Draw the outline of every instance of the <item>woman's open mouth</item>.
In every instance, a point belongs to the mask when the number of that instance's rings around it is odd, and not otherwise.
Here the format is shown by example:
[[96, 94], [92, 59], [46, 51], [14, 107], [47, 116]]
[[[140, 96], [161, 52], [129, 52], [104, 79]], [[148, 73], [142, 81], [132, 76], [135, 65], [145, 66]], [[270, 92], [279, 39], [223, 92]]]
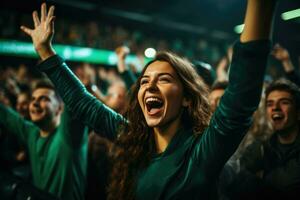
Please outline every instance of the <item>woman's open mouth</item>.
[[162, 109], [164, 104], [163, 100], [157, 97], [150, 97], [146, 98], [145, 104], [147, 109], [148, 114], [151, 115], [155, 115], [162, 111]]

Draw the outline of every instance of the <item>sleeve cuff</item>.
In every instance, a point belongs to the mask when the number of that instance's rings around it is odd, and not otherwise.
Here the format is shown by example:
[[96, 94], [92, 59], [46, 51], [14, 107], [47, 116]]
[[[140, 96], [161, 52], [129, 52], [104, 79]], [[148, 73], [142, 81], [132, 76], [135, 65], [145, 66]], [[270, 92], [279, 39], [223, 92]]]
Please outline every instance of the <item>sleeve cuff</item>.
[[234, 49], [238, 49], [239, 53], [247, 54], [249, 53], [254, 54], [252, 53], [259, 54], [259, 55], [263, 53], [269, 52], [271, 48], [271, 41], [266, 39], [267, 40], [259, 40], [247, 42], [242, 42], [238, 40], [234, 45]]
[[56, 67], [61, 65], [61, 64], [65, 62], [63, 58], [58, 55], [53, 55], [55, 56], [52, 56], [48, 58], [39, 64], [37, 65], [37, 69], [42, 72]]

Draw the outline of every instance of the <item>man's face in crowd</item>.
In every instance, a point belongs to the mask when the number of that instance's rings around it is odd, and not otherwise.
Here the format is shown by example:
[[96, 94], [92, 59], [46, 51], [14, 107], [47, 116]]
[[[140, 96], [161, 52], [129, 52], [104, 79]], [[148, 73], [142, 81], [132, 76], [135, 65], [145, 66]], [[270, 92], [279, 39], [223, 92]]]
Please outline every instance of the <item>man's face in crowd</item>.
[[297, 126], [298, 126], [299, 115], [300, 115], [296, 108], [295, 101], [293, 97], [289, 92], [281, 90], [275, 90], [271, 92], [270, 92], [268, 96], [267, 95], [266, 106], [268, 119], [271, 121], [273, 128], [275, 132], [281, 132], [290, 130]]
[[55, 93], [52, 89], [44, 88], [39, 88], [35, 90], [34, 90], [32, 94], [31, 101], [29, 105], [29, 111], [31, 119], [34, 123], [45, 123], [49, 122], [60, 113], [60, 104], [58, 100], [55, 95]]
[[123, 111], [125, 106], [126, 100], [126, 90], [125, 86], [119, 85], [121, 84], [113, 84], [108, 88], [107, 99], [107, 103], [106, 101], [107, 106], [108, 106], [114, 110], [119, 113], [122, 113], [122, 109]]
[[30, 118], [29, 113], [29, 108], [30, 98], [29, 94], [25, 93], [20, 93], [17, 98], [16, 110], [25, 118]]

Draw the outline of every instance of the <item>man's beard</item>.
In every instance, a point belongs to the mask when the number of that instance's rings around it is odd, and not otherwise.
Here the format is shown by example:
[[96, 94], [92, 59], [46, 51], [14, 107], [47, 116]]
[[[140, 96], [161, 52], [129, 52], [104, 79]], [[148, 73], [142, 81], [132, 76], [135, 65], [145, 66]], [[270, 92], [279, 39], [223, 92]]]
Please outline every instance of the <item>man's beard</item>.
[[285, 137], [286, 137], [292, 133], [294, 133], [292, 132], [296, 129], [297, 125], [298, 124], [296, 124], [282, 129], [281, 130], [277, 130], [277, 132], [275, 129], [275, 134], [279, 135], [279, 136], [284, 138]]
[[36, 121], [32, 121], [34, 124], [40, 128], [47, 126], [51, 121], [51, 119], [52, 121], [51, 116], [45, 116], [45, 117], [41, 119]]

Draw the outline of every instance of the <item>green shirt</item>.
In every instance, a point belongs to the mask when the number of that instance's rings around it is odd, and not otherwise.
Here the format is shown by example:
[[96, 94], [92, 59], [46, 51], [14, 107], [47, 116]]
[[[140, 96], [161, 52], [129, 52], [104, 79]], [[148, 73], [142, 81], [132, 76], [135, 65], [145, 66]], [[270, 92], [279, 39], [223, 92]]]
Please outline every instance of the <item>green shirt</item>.
[[[170, 143], [164, 153], [154, 156], [152, 161], [146, 169], [137, 173], [136, 195], [137, 199], [208, 199], [216, 195], [214, 189], [215, 183], [223, 166], [236, 149], [242, 138], [251, 124], [252, 114], [256, 109], [260, 99], [263, 79], [270, 45], [268, 41], [256, 41], [245, 43], [237, 43], [234, 48], [234, 53], [230, 70], [229, 85], [222, 98], [219, 106], [213, 116], [209, 126], [202, 135], [197, 137], [189, 130], [179, 130]], [[56, 87], [69, 109], [80, 119], [99, 132], [103, 133], [103, 136], [113, 139], [116, 137], [116, 130], [119, 123], [125, 120], [122, 116], [116, 113], [94, 98], [92, 95], [88, 94], [85, 88], [69, 69], [64, 61], [58, 56], [54, 56], [40, 64], [39, 69], [45, 72], [56, 86]]]
[[24, 120], [18, 113], [0, 104], [0, 123], [10, 131], [15, 134], [27, 145], [31, 166], [33, 179], [33, 183], [36, 187], [52, 194], [64, 200], [83, 200], [86, 183], [87, 157], [87, 129], [80, 123], [78, 121], [72, 120], [67, 112], [63, 112], [60, 124], [54, 132], [47, 137], [40, 137], [40, 130], [36, 125], [29, 121]]

